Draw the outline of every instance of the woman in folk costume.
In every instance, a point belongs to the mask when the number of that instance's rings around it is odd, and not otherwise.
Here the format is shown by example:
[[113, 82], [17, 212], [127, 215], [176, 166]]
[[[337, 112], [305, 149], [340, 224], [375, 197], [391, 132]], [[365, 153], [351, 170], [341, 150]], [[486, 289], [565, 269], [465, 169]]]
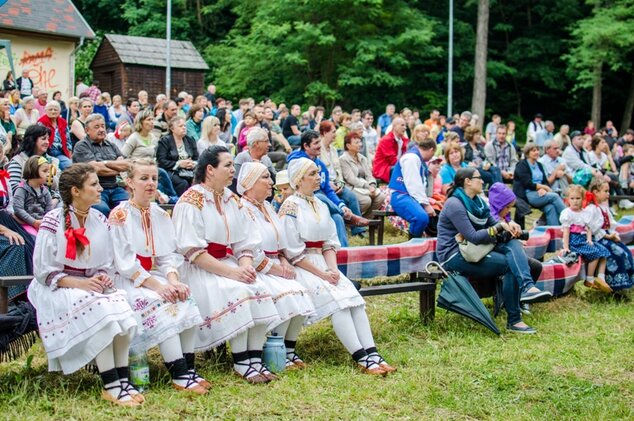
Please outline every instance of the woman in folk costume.
[[295, 352], [295, 344], [306, 318], [314, 312], [314, 307], [306, 289], [295, 281], [295, 271], [293, 266], [289, 264], [282, 252], [286, 247], [286, 238], [279, 218], [270, 203], [265, 200], [271, 196], [273, 183], [270, 173], [263, 164], [256, 162], [250, 162], [242, 165], [237, 182], [237, 192], [242, 195], [241, 202], [243, 206], [242, 211], [246, 213], [252, 223], [249, 229], [250, 234], [259, 234], [260, 243], [254, 250], [254, 264], [259, 277], [267, 286], [271, 293], [281, 319], [282, 323], [274, 329], [274, 334], [285, 338], [287, 368], [305, 368], [305, 364]]
[[316, 309], [316, 313], [308, 318], [308, 323], [313, 323], [324, 318], [331, 316], [334, 329], [339, 339], [363, 371], [370, 374], [383, 375], [397, 370], [386, 363], [376, 349], [365, 307], [365, 302], [351, 282], [337, 269], [336, 252], [340, 246], [334, 223], [330, 217], [327, 206], [314, 196], [314, 191], [319, 190], [320, 180], [319, 170], [312, 160], [301, 158], [290, 162], [288, 170], [291, 187], [295, 190], [295, 194], [286, 199], [280, 210], [280, 215], [287, 241], [285, 255], [293, 265], [297, 266], [297, 280], [308, 289]]
[[258, 246], [258, 238], [249, 232], [247, 216], [241, 210], [240, 200], [226, 187], [231, 184], [235, 171], [232, 158], [228, 150], [221, 146], [213, 146], [202, 152], [195, 170], [195, 184], [186, 191], [175, 206], [173, 217], [178, 251], [185, 256], [185, 262], [181, 268], [182, 279], [190, 286], [192, 295], [199, 307], [204, 322], [198, 328], [195, 349], [199, 351], [208, 350], [229, 341], [233, 356], [235, 372], [249, 383], [266, 383], [276, 378], [261, 363], [262, 349], [268, 331], [281, 322], [270, 292], [262, 281], [258, 280], [256, 271], [253, 265], [253, 250]]
[[128, 293], [128, 300], [136, 315], [140, 330], [135, 337], [131, 346], [144, 351], [158, 345], [172, 379], [174, 389], [204, 394], [211, 385], [194, 371], [194, 347], [196, 328], [203, 320], [186, 284], [180, 282], [178, 269], [183, 261], [183, 257], [176, 253], [175, 233], [170, 216], [153, 202], [157, 191], [158, 167], [148, 158], [133, 161], [127, 175], [127, 184], [132, 193], [132, 198], [113, 209], [109, 218], [114, 253], [115, 285]]
[[63, 209], [54, 209], [44, 217], [37, 236], [34, 254], [34, 279], [28, 290], [29, 299], [36, 309], [40, 336], [48, 357], [50, 371], [62, 371], [66, 374], [72, 373], [94, 360], [104, 383], [103, 399], [124, 406], [138, 406], [145, 399], [128, 381], [129, 374], [128, 359], [129, 345], [138, 325], [124, 291], [114, 289], [114, 284], [106, 273], [114, 264], [109, 230], [104, 215], [90, 207], [101, 200], [101, 188], [95, 170], [88, 164], [75, 164], [65, 170], [60, 177], [60, 193], [64, 204]]

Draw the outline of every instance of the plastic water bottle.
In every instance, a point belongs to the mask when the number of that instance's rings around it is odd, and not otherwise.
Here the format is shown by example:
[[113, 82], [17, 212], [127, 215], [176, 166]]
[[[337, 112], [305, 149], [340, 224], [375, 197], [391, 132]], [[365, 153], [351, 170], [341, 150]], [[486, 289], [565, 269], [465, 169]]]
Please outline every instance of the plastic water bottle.
[[286, 348], [284, 344], [284, 338], [280, 336], [268, 336], [267, 340], [263, 348], [263, 361], [268, 368], [273, 372], [278, 373], [284, 370], [286, 365]]
[[148, 389], [150, 381], [150, 374], [148, 360], [146, 351], [134, 348], [130, 348], [129, 358], [130, 376], [130, 382], [141, 392]]

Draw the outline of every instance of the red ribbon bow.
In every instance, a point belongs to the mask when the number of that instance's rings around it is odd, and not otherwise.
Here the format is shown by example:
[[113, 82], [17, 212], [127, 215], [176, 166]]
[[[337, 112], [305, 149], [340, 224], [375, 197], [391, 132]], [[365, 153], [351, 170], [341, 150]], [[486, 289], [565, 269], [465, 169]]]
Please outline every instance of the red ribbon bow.
[[599, 203], [597, 201], [596, 197], [592, 192], [588, 191], [586, 191], [585, 196], [583, 203], [583, 207], [585, 208], [586, 206], [590, 204], [594, 204], [599, 207]]
[[0, 178], [5, 178], [5, 179], [10, 177], [10, 176], [9, 172], [3, 169], [0, 169]]
[[65, 232], [65, 236], [67, 240], [67, 247], [65, 257], [71, 260], [75, 260], [77, 255], [77, 240], [83, 245], [87, 247], [90, 243], [89, 239], [85, 236], [85, 227], [77, 228], [78, 229], [68, 228]]

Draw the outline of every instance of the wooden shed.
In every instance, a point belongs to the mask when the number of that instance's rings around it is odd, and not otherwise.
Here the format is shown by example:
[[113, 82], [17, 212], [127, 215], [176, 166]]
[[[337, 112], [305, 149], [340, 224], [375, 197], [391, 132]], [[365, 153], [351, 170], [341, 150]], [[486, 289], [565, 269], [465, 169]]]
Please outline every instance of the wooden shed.
[[[154, 102], [156, 95], [165, 92], [166, 60], [166, 53], [167, 41], [164, 39], [106, 34], [90, 66], [94, 79], [99, 81], [101, 90], [108, 92], [112, 95], [118, 94], [122, 96], [124, 102], [128, 97], [136, 97], [140, 89], [148, 92], [150, 102]], [[174, 98], [180, 91], [185, 91], [195, 96], [204, 92], [204, 75], [209, 68], [191, 42], [171, 40], [171, 88], [170, 97]]]

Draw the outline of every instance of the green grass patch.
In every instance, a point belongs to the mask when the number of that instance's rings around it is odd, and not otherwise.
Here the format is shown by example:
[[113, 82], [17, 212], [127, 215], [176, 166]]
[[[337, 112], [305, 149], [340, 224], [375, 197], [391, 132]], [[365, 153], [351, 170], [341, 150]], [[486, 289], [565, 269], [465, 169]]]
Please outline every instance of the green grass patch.
[[[499, 338], [484, 328], [460, 316], [439, 309], [432, 325], [422, 325], [418, 313], [418, 294], [412, 293], [367, 298], [367, 307], [377, 345], [387, 360], [398, 368], [398, 372], [383, 379], [361, 374], [336, 338], [329, 322], [325, 321], [304, 329], [297, 350], [309, 366], [305, 371], [284, 372], [279, 381], [263, 386], [251, 386], [232, 374], [231, 363], [221, 355], [198, 355], [199, 371], [214, 384], [207, 396], [190, 396], [173, 390], [157, 349], [150, 351], [152, 385], [146, 395], [147, 401], [141, 408], [127, 409], [116, 407], [100, 399], [101, 384], [98, 376], [83, 370], [69, 376], [47, 372], [46, 356], [39, 341], [21, 360], [0, 364], [0, 418], [15, 420], [90, 420], [115, 419], [119, 420], [242, 419], [499, 419], [504, 420], [545, 419], [634, 420], [634, 309], [631, 292], [622, 301], [577, 286], [570, 294], [552, 302], [534, 305], [526, 321], [539, 330], [536, 336], [505, 334]], [[408, 240], [388, 227], [386, 238], [390, 243]], [[495, 320], [503, 328], [505, 319], [503, 314]], [[491, 299], [484, 302], [491, 309]]]

